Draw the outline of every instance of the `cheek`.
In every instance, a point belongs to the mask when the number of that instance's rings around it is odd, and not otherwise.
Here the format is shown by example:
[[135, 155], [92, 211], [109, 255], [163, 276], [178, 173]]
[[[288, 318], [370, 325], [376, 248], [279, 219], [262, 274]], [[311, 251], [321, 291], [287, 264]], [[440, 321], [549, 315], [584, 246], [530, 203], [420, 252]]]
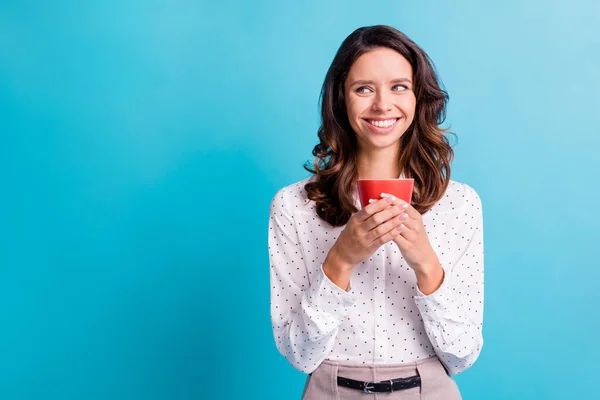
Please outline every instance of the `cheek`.
[[346, 109], [348, 117], [349, 122], [351, 126], [355, 131], [359, 130], [360, 120], [359, 122], [360, 117], [363, 113], [364, 109], [360, 102], [350, 101], [346, 103]]
[[347, 112], [348, 115], [351, 120], [355, 118], [359, 115], [360, 115], [361, 110], [360, 103], [355, 100], [351, 99], [349, 99], [346, 104], [346, 108]]
[[413, 96], [405, 96], [399, 104], [400, 107], [405, 114], [410, 115], [414, 115], [416, 104], [416, 98]]

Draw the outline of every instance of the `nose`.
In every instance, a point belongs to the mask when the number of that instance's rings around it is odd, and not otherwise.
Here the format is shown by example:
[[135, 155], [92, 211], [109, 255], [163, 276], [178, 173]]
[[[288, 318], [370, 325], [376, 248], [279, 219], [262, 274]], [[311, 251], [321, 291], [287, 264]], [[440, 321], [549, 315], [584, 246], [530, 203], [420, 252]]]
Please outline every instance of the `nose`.
[[391, 111], [392, 107], [391, 105], [392, 103], [391, 99], [389, 94], [380, 91], [375, 95], [373, 105], [373, 109], [378, 111], [383, 112]]

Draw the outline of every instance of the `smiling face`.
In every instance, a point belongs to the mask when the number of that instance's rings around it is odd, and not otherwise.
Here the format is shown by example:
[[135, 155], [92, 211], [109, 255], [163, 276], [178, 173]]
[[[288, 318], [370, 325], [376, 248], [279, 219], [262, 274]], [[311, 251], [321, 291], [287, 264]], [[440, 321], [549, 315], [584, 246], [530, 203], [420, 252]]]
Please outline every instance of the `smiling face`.
[[361, 55], [351, 67], [344, 85], [346, 108], [350, 124], [357, 136], [359, 151], [365, 151], [369, 152], [392, 147], [398, 148], [399, 139], [411, 124], [415, 115], [416, 99], [413, 89], [413, 72], [410, 63], [395, 50], [388, 48], [378, 48]]

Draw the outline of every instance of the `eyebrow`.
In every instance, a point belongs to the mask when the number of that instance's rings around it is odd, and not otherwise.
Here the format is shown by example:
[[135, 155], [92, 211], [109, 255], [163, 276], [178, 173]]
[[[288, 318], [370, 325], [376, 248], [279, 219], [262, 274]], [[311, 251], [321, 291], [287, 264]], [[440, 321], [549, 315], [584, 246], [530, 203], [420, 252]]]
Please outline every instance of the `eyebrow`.
[[[356, 80], [358, 81], [354, 81], [350, 86], [354, 86], [360, 84], [374, 84], [374, 81], [370, 80]], [[390, 83], [394, 83], [405, 82], [412, 83], [410, 79], [406, 78], [398, 78], [390, 81]]]

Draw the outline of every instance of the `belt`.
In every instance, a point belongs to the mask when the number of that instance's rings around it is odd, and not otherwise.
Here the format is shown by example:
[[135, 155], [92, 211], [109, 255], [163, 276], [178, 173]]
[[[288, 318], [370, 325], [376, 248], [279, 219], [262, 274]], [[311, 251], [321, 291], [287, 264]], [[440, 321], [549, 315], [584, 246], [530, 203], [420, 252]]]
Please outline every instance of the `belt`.
[[342, 386], [363, 391], [366, 393], [389, 392], [397, 391], [417, 387], [421, 385], [421, 377], [417, 375], [412, 377], [395, 379], [377, 382], [364, 382], [342, 377], [337, 377], [338, 386]]

